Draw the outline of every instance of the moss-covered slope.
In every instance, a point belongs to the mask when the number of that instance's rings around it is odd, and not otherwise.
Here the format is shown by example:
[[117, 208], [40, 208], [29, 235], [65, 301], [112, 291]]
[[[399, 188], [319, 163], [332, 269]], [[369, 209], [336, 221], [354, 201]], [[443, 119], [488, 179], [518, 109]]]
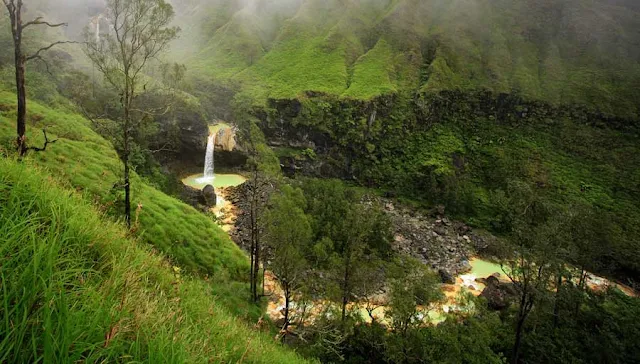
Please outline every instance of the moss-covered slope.
[[319, 91], [351, 98], [365, 99], [402, 90], [435, 92], [445, 90], [489, 90], [495, 93], [516, 93], [530, 99], [542, 100], [554, 104], [583, 104], [603, 112], [632, 117], [638, 114], [640, 75], [640, 9], [631, 1], [593, 1], [425, 0], [352, 0], [348, 1], [290, 0], [283, 4], [259, 0], [248, 2], [228, 0], [198, 8], [202, 13], [217, 15], [212, 17], [202, 15], [201, 22], [193, 22], [186, 33], [187, 42], [199, 44], [189, 60], [193, 73], [225, 81], [239, 81], [256, 99], [275, 98], [293, 98], [306, 91]]

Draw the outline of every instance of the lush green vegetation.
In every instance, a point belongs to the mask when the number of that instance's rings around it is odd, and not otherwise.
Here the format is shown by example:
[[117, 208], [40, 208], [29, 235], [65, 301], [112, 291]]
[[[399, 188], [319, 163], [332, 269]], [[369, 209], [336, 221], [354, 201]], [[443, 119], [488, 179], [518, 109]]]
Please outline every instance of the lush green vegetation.
[[[552, 104], [581, 104], [607, 113], [630, 117], [637, 116], [639, 71], [637, 33], [623, 29], [638, 29], [639, 10], [633, 1], [523, 1], [445, 1], [441, 0], [313, 1], [290, 0], [282, 4], [244, 3], [228, 0], [205, 6], [190, 4], [181, 5], [189, 22], [185, 43], [197, 49], [188, 62], [192, 67], [194, 76], [205, 74], [223, 83], [238, 82], [261, 105], [266, 98], [292, 98], [309, 91], [366, 99], [401, 90], [431, 92], [450, 90], [474, 91], [489, 90], [495, 93], [517, 93], [529, 99], [543, 100]], [[189, 10], [196, 8], [202, 13], [195, 17]]]
[[[195, 272], [207, 274], [213, 278], [242, 277], [248, 268], [246, 257], [214, 222], [191, 207], [147, 185], [142, 178], [135, 176], [133, 180], [133, 204], [140, 206], [134, 215], [134, 223], [142, 239], [152, 244], [173, 259], [181, 266]], [[90, 122], [77, 114], [63, 109], [51, 109], [32, 102], [30, 108], [28, 138], [37, 145], [43, 144], [40, 128], [46, 128], [51, 138], [58, 138], [57, 142], [49, 147], [49, 153], [37, 153], [32, 156], [37, 163], [59, 179], [67, 182], [68, 186], [86, 193], [87, 198], [94, 199], [102, 208], [117, 214], [121, 211], [122, 198], [119, 186], [122, 166], [112, 145], [91, 129]], [[11, 121], [15, 111], [15, 95], [4, 92], [0, 97], [3, 112], [0, 118], [0, 135], [5, 149], [10, 150], [14, 131]]]
[[[176, 2], [177, 22], [183, 29], [183, 40], [173, 42], [172, 55], [189, 66], [141, 61], [139, 93], [113, 89], [88, 75], [86, 58], [70, 44], [47, 54], [51, 64], [28, 64], [28, 145], [43, 145], [42, 128], [55, 143], [20, 160], [13, 160], [16, 112], [11, 54], [0, 54], [0, 237], [0, 305], [0, 362], [138, 361], [145, 362], [296, 362], [302, 359], [273, 341], [273, 324], [263, 320], [260, 272], [270, 268], [286, 294], [286, 314], [279, 337], [306, 357], [326, 362], [451, 363], [638, 362], [639, 301], [613, 289], [593, 292], [585, 281], [587, 269], [637, 286], [640, 273], [640, 206], [639, 108], [640, 102], [640, 7], [632, 0], [559, 1], [461, 0], [226, 0]], [[505, 294], [511, 302], [499, 310], [487, 300], [460, 294], [469, 309], [448, 311], [440, 325], [425, 325], [425, 319], [443, 299], [439, 277], [430, 268], [395, 251], [390, 221], [371, 191], [417, 208], [431, 209], [499, 235], [483, 252], [509, 266]], [[169, 171], [176, 163], [199, 164], [191, 159], [212, 118], [236, 123], [251, 176], [244, 189], [249, 201], [250, 259], [208, 216], [158, 190], [178, 195], [181, 188]], [[73, 18], [69, 30], [28, 31], [23, 44], [29, 53], [53, 39], [79, 39], [79, 29], [104, 8], [33, 1], [26, 14]], [[131, 164], [133, 221], [128, 231], [119, 224], [123, 208], [122, 160]], [[319, 177], [339, 177], [353, 182], [307, 178], [281, 179], [277, 156], [293, 170]], [[6, 16], [0, 12], [0, 47], [12, 48]], [[313, 319], [288, 312], [313, 304]], [[94, 58], [96, 65], [119, 52], [113, 49]], [[167, 20], [173, 12], [167, 3], [148, 1], [163, 8]], [[385, 318], [378, 321], [372, 312], [382, 304]]]
[[255, 331], [225, 308], [215, 293], [215, 281], [206, 281], [186, 274], [150, 246], [128, 236], [124, 229], [85, 201], [77, 190], [61, 188], [57, 183], [58, 179], [32, 161], [16, 162], [4, 158], [0, 163], [0, 231], [3, 237], [0, 246], [3, 258], [0, 273], [2, 286], [0, 320], [0, 360], [11, 362], [130, 361], [145, 362], [234, 362], [238, 361], [283, 363], [299, 361], [296, 355], [279, 347], [269, 336]]
[[421, 202], [425, 208], [443, 203], [449, 214], [465, 219], [471, 225], [489, 229], [498, 234], [508, 233], [512, 228], [505, 208], [514, 182], [521, 181], [530, 187], [548, 203], [569, 208], [586, 205], [608, 226], [606, 238], [598, 241], [593, 237], [591, 243], [602, 248], [602, 254], [591, 268], [623, 278], [636, 278], [639, 271], [636, 239], [640, 218], [640, 211], [635, 202], [639, 197], [639, 169], [637, 129], [620, 130], [579, 109], [556, 109], [544, 104], [530, 103], [514, 96], [497, 100], [490, 94], [443, 93], [437, 96], [424, 95], [419, 99], [401, 95], [378, 98], [371, 102], [344, 101], [332, 96], [311, 97], [301, 101], [273, 102], [264, 126], [267, 132], [279, 128], [277, 121], [284, 118], [294, 136], [296, 131], [309, 127], [333, 142], [315, 150], [319, 158], [329, 164], [334, 175], [354, 177], [360, 185], [381, 188], [406, 199]]

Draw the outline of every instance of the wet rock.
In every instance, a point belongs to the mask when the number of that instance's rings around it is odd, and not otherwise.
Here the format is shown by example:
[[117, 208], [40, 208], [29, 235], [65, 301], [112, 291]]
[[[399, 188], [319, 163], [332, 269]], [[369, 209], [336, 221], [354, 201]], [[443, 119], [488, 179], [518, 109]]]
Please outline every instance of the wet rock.
[[206, 206], [211, 207], [212, 207], [216, 206], [217, 202], [217, 197], [215, 192], [215, 188], [211, 185], [207, 185], [202, 189], [202, 194], [204, 198]]
[[438, 272], [439, 275], [441, 279], [442, 283], [449, 284], [455, 284], [455, 278], [453, 274], [443, 269], [439, 269]]
[[189, 186], [184, 185], [180, 195], [180, 199], [191, 206], [201, 211], [206, 211], [206, 202], [203, 195], [202, 191], [196, 189]]

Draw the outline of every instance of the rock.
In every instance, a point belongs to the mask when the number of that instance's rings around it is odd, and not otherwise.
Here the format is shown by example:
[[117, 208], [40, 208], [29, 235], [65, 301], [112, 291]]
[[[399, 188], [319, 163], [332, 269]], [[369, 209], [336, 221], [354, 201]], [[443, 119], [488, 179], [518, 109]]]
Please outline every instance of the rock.
[[441, 236], [445, 236], [447, 233], [446, 229], [444, 227], [440, 226], [435, 226], [433, 230], [435, 232], [439, 235]]
[[183, 188], [181, 192], [180, 199], [198, 210], [204, 211], [206, 209], [204, 208], [205, 202], [204, 197], [201, 190], [196, 189], [189, 186], [183, 185]]
[[206, 204], [208, 207], [212, 207], [216, 206], [217, 202], [217, 197], [215, 192], [215, 188], [211, 185], [206, 185], [203, 189], [202, 191]]
[[449, 272], [443, 269], [439, 269], [438, 272], [438, 273], [440, 276], [442, 283], [449, 284], [455, 284], [455, 277]]
[[466, 272], [471, 271], [472, 267], [469, 261], [465, 259], [466, 260], [462, 260], [460, 266], [461, 268], [459, 269], [463, 272]]
[[222, 127], [218, 132], [215, 139], [215, 146], [225, 151], [233, 151], [236, 146], [235, 134], [236, 134], [234, 129], [229, 127]]
[[459, 223], [456, 229], [458, 233], [458, 234], [467, 236], [466, 235], [471, 232], [472, 228], [463, 223]]
[[511, 283], [503, 283], [493, 276], [489, 276], [483, 281], [486, 287], [479, 296], [487, 299], [488, 307], [495, 310], [503, 310], [509, 307], [512, 303], [517, 293]]

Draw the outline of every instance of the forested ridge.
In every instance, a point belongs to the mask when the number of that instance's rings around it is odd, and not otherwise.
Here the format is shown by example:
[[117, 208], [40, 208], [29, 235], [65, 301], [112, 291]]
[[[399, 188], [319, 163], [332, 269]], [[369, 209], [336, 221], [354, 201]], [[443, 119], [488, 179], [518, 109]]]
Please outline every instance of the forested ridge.
[[4, 0], [0, 8], [0, 110], [0, 362], [119, 362], [536, 363], [634, 363], [639, 361], [640, 206], [640, 6], [632, 0], [555, 1], [455, 0]]

